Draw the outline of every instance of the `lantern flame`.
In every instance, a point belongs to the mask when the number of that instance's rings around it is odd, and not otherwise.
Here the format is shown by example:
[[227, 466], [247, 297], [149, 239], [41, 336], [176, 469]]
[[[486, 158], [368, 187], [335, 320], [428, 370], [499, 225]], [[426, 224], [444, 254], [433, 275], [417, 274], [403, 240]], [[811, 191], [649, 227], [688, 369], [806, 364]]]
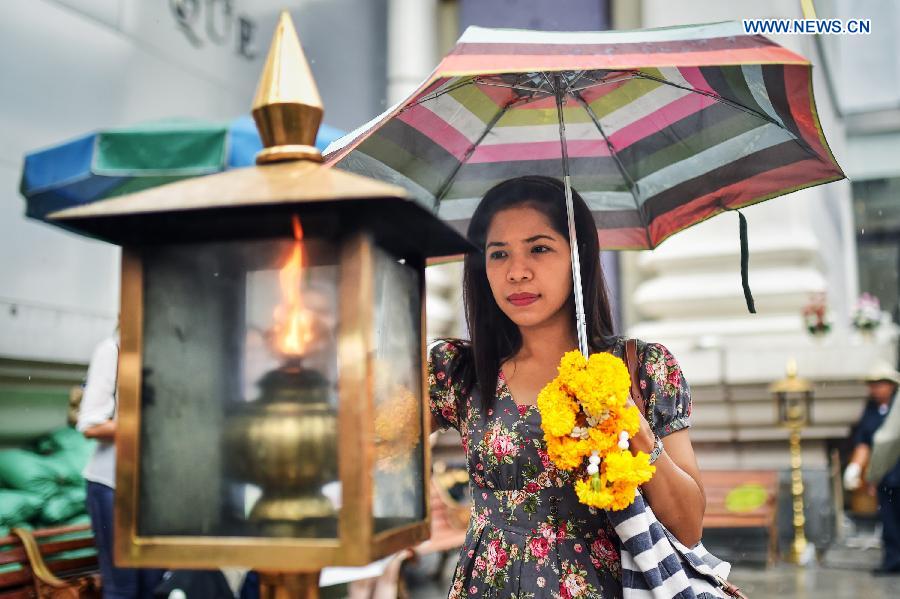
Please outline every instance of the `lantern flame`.
[[279, 279], [283, 301], [275, 310], [275, 341], [278, 348], [282, 353], [295, 356], [302, 355], [314, 337], [313, 330], [313, 314], [304, 306], [300, 288], [301, 278], [304, 266], [303, 230], [299, 218], [294, 214], [292, 221], [294, 241], [290, 256], [279, 272]]

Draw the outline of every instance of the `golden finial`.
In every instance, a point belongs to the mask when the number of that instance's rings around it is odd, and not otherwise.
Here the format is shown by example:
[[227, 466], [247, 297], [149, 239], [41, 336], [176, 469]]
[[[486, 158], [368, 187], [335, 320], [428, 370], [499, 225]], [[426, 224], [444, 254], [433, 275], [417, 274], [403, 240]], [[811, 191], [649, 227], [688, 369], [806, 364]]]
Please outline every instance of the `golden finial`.
[[323, 104], [288, 11], [283, 11], [280, 16], [262, 75], [260, 79], [253, 104], [252, 114], [257, 126], [264, 148], [256, 157], [257, 164], [291, 160], [311, 160], [321, 162], [323, 157], [314, 144], [323, 114]]
[[786, 365], [786, 377], [793, 379], [797, 378], [798, 370], [797, 362], [795, 358], [791, 357], [788, 361]]

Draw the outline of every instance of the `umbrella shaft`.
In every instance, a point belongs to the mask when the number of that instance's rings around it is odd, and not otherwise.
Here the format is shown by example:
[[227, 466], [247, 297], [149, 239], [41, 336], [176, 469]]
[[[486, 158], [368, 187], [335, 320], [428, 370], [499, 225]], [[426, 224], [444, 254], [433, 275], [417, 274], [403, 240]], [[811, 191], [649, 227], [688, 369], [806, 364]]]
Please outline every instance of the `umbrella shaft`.
[[564, 178], [566, 201], [571, 252], [571, 256], [576, 315], [576, 325], [578, 337], [579, 349], [585, 357], [589, 357], [589, 350], [586, 331], [587, 327], [585, 315], [580, 263], [580, 258], [577, 240], [577, 233], [575, 227], [570, 178], [567, 173]]
[[565, 196], [571, 254], [571, 258], [576, 315], [576, 327], [580, 352], [586, 357], [590, 356], [587, 338], [587, 325], [585, 316], [577, 233], [575, 225], [566, 137], [563, 107], [564, 97], [563, 81], [557, 74], [554, 78], [561, 148], [562, 164], [564, 178]]

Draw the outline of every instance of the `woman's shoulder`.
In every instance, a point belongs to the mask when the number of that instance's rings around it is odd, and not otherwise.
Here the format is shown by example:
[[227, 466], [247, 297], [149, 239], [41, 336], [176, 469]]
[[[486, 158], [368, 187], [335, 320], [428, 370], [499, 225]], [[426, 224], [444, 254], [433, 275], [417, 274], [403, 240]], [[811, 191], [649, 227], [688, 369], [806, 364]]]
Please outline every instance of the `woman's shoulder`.
[[473, 357], [471, 343], [467, 340], [452, 338], [444, 338], [436, 341], [429, 346], [428, 359], [430, 371], [436, 374], [443, 373], [438, 379], [445, 379], [461, 384], [469, 372]]
[[451, 338], [442, 338], [435, 341], [429, 345], [429, 360], [434, 361], [439, 361], [448, 363], [455, 362], [468, 358], [471, 353], [471, 345], [469, 341], [461, 339]]
[[644, 340], [636, 337], [614, 336], [610, 336], [603, 340], [608, 351], [619, 357], [624, 357], [627, 340], [634, 340], [636, 347], [637, 353], [642, 362], [671, 359], [671, 354], [667, 348], [662, 343]]

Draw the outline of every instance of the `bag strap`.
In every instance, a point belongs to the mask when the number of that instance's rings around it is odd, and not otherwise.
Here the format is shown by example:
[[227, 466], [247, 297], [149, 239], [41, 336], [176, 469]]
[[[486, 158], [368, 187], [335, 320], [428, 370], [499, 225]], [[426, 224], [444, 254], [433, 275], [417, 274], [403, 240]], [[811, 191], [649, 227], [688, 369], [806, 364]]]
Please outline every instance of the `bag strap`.
[[729, 597], [736, 599], [749, 599], [740, 588], [721, 577], [716, 577], [722, 591]]
[[633, 401], [642, 414], [646, 414], [646, 403], [640, 390], [638, 375], [639, 367], [639, 361], [637, 349], [637, 343], [634, 338], [630, 338], [625, 341], [625, 363], [631, 379], [631, 385], [630, 394]]

